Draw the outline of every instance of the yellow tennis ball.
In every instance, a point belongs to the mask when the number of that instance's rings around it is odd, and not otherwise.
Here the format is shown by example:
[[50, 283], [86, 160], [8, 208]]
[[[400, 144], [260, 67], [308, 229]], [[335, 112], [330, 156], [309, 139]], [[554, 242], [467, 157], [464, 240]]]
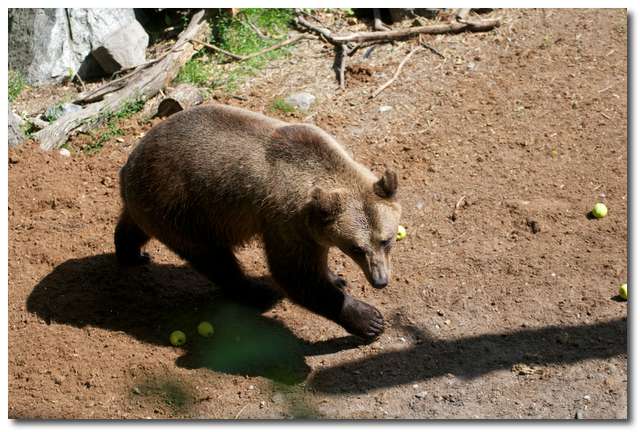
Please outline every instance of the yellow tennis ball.
[[601, 203], [597, 203], [593, 208], [592, 211], [593, 216], [599, 219], [599, 218], [603, 218], [607, 215], [608, 211], [608, 210], [605, 204]]
[[169, 340], [171, 344], [175, 346], [181, 346], [185, 344], [187, 339], [185, 333], [179, 330], [178, 330], [171, 332]]
[[403, 239], [407, 236], [407, 232], [405, 227], [401, 225], [399, 225], [396, 237], [396, 240], [401, 240]]
[[210, 337], [214, 332], [214, 328], [211, 323], [207, 322], [208, 321], [203, 321], [197, 326], [197, 330], [200, 335], [204, 337]]
[[628, 284], [624, 283], [620, 285], [619, 290], [619, 294], [622, 299], [627, 300], [628, 293], [627, 289], [627, 285]]

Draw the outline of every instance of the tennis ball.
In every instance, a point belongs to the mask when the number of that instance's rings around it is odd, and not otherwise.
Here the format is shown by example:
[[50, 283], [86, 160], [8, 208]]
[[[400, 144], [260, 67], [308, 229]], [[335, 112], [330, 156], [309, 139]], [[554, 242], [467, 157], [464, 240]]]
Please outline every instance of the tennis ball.
[[173, 331], [170, 335], [170, 343], [175, 346], [181, 346], [185, 344], [187, 339], [185, 333], [179, 330], [175, 330], [177, 331]]
[[622, 299], [627, 300], [628, 293], [627, 288], [627, 284], [625, 283], [623, 284], [621, 284], [619, 288], [619, 294]]
[[404, 239], [407, 235], [407, 232], [404, 226], [400, 225], [399, 224], [396, 238], [396, 240], [400, 240]]
[[200, 335], [204, 337], [210, 337], [214, 332], [214, 328], [211, 323], [207, 322], [208, 321], [203, 321], [197, 326], [197, 330]]
[[608, 211], [608, 210], [605, 204], [601, 203], [597, 203], [593, 208], [592, 211], [593, 216], [599, 219], [599, 218], [603, 218], [607, 215]]

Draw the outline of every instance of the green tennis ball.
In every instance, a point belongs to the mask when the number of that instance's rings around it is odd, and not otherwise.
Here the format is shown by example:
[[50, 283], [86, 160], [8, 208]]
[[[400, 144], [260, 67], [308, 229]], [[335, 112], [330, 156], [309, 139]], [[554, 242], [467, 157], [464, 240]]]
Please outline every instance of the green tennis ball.
[[620, 285], [619, 290], [619, 294], [622, 299], [627, 300], [628, 293], [627, 289], [627, 285], [628, 284], [624, 283]]
[[204, 337], [209, 337], [213, 335], [214, 333], [214, 328], [211, 323], [207, 322], [208, 321], [203, 321], [197, 326], [197, 330], [200, 335]]
[[593, 207], [592, 212], [593, 216], [599, 219], [603, 218], [607, 215], [608, 211], [608, 210], [605, 204], [602, 203], [598, 203]]
[[406, 238], [407, 234], [406, 228], [404, 226], [400, 225], [399, 224], [396, 238], [396, 240], [401, 240], [405, 238]]
[[181, 346], [185, 344], [187, 339], [185, 333], [179, 330], [178, 330], [171, 332], [169, 340], [171, 344], [175, 346]]

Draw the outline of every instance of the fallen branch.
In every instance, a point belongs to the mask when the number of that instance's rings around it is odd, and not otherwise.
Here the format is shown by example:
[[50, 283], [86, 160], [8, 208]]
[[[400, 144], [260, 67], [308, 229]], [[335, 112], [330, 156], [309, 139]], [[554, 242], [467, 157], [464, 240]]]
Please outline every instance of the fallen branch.
[[417, 46], [409, 52], [399, 65], [393, 77], [377, 89], [369, 98], [374, 98], [383, 91], [396, 80], [400, 73], [402, 68], [412, 55], [423, 48], [422, 46]]
[[67, 114], [34, 135], [40, 143], [41, 148], [48, 150], [56, 148], [64, 144], [71, 133], [82, 129], [89, 124], [96, 124], [108, 113], [116, 112], [129, 102], [133, 100], [146, 100], [152, 97], [176, 77], [182, 65], [188, 61], [197, 50], [188, 41], [194, 38], [202, 37], [209, 32], [209, 26], [203, 18], [205, 11], [200, 11], [193, 16], [188, 26], [180, 35], [173, 48], [159, 58], [141, 65], [132, 72], [97, 89], [87, 94], [82, 95], [74, 102], [79, 103], [87, 103], [82, 110]]
[[237, 61], [245, 61], [259, 56], [271, 51], [279, 49], [288, 45], [293, 44], [303, 39], [314, 39], [314, 37], [309, 35], [303, 34], [298, 34], [298, 35], [271, 46], [264, 49], [244, 56], [232, 53], [214, 45], [199, 40], [191, 39], [190, 41], [201, 45], [210, 49], [221, 53]]
[[454, 21], [426, 26], [421, 26], [395, 30], [368, 32], [360, 32], [343, 35], [333, 35], [331, 31], [325, 28], [313, 25], [300, 16], [297, 16], [296, 21], [300, 26], [320, 35], [332, 44], [336, 46], [349, 42], [356, 43], [375, 41], [384, 42], [396, 40], [400, 40], [416, 36], [420, 34], [434, 34], [457, 33], [465, 31], [488, 31], [500, 25], [499, 19], [489, 19], [474, 21], [463, 21], [465, 22]]

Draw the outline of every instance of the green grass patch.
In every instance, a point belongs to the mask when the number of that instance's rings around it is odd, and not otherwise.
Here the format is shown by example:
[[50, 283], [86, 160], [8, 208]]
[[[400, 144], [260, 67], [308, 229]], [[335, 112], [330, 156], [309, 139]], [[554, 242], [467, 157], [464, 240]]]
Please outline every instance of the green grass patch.
[[279, 99], [275, 99], [271, 105], [271, 110], [274, 111], [279, 111], [285, 113], [291, 113], [296, 111], [295, 107], [291, 105], [285, 101], [281, 98], [277, 98]]
[[181, 69], [176, 79], [176, 82], [183, 83], [188, 83], [202, 87], [207, 87], [211, 85], [213, 78], [215, 74], [213, 66], [211, 63], [205, 61], [205, 59], [201, 57], [197, 57], [189, 60]]
[[[248, 55], [274, 45], [287, 38], [288, 31], [293, 21], [294, 15], [292, 9], [249, 8], [243, 9], [234, 17], [227, 14], [219, 14], [210, 18], [210, 23], [212, 30], [211, 43], [223, 49], [239, 55]], [[203, 48], [188, 62], [181, 69], [176, 81], [189, 83], [202, 87], [214, 87], [223, 85], [225, 90], [232, 91], [247, 78], [254, 75], [264, 68], [269, 61], [281, 57], [289, 52], [289, 46], [242, 62], [229, 62], [229, 58], [223, 54]]]
[[10, 102], [14, 101], [24, 89], [27, 85], [25, 77], [21, 73], [17, 71], [9, 70], [8, 75], [8, 97]]

